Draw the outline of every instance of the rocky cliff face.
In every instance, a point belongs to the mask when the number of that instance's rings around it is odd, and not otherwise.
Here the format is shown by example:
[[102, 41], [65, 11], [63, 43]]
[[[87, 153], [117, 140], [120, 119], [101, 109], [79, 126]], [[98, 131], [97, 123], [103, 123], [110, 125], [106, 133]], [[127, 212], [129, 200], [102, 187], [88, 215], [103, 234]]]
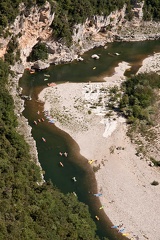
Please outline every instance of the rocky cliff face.
[[53, 40], [47, 42], [50, 52], [49, 56], [49, 60], [54, 63], [57, 64], [60, 62], [64, 62], [71, 61], [78, 57], [78, 55], [82, 54], [86, 51], [90, 49], [101, 45], [105, 45], [108, 42], [114, 41], [114, 33], [119, 25], [122, 25], [125, 14], [125, 6], [122, 10], [111, 13], [108, 17], [100, 16], [95, 16], [91, 19], [87, 19], [85, 23], [83, 24], [78, 24], [74, 26], [72, 39], [73, 41], [72, 47], [68, 48], [60, 43], [56, 42]]
[[[130, 22], [125, 19], [126, 5], [121, 10], [113, 12], [107, 17], [101, 16], [95, 16], [91, 19], [87, 19], [84, 24], [78, 24], [74, 26], [72, 40], [73, 38], [73, 45], [69, 48], [61, 43], [54, 40], [52, 36], [53, 35], [52, 30], [50, 27], [51, 24], [54, 19], [54, 13], [51, 12], [51, 5], [47, 2], [43, 7], [39, 8], [37, 6], [33, 6], [30, 10], [26, 10], [24, 5], [20, 6], [21, 13], [16, 19], [13, 25], [8, 29], [10, 33], [16, 36], [19, 44], [20, 54], [21, 59], [23, 67], [30, 67], [30, 63], [26, 63], [26, 59], [29, 55], [32, 50], [33, 46], [40, 40], [46, 43], [47, 47], [48, 45], [49, 57], [48, 62], [58, 64], [58, 63], [71, 61], [78, 57], [79, 55], [92, 48], [97, 46], [104, 45], [108, 42], [116, 41], [139, 41], [158, 38], [160, 37], [160, 23], [150, 22], [145, 22], [142, 20], [143, 14], [142, 7], [143, 9], [143, 2], [138, 5], [133, 9], [134, 17], [132, 21]], [[4, 57], [3, 56], [6, 50], [6, 47], [10, 39], [10, 36], [6, 39], [0, 39], [0, 57]]]
[[9, 31], [11, 36], [5, 39], [1, 38], [0, 41], [1, 46], [0, 53], [0, 57], [4, 57], [3, 56], [6, 50], [7, 45], [12, 35], [16, 36], [17, 40], [19, 44], [20, 53], [20, 57], [22, 61], [22, 64], [26, 65], [26, 59], [29, 55], [34, 45], [41, 40], [42, 41], [47, 42], [47, 40], [51, 37], [52, 33], [52, 31], [49, 27], [51, 24], [54, 18], [54, 12], [52, 15], [51, 11], [51, 7], [50, 5], [47, 1], [46, 3], [43, 7], [39, 8], [36, 6], [34, 6], [30, 9], [26, 9], [23, 3], [20, 7], [20, 15], [18, 15], [14, 22], [14, 24], [9, 27], [8, 30]]
[[[33, 161], [39, 166], [41, 171], [42, 171], [38, 158], [36, 144], [32, 136], [32, 130], [28, 123], [28, 120], [21, 114], [24, 109], [24, 100], [20, 99], [21, 90], [18, 86], [19, 79], [22, 77], [25, 67], [30, 66], [26, 61], [29, 55], [32, 50], [32, 48], [39, 40], [47, 42], [47, 41], [51, 36], [52, 32], [49, 27], [52, 22], [54, 17], [54, 12], [52, 15], [50, 4], [47, 2], [44, 7], [40, 9], [36, 6], [32, 7], [28, 12], [27, 8], [26, 10], [24, 5], [21, 5], [21, 13], [16, 19], [13, 25], [8, 29], [11, 34], [11, 36], [6, 39], [0, 39], [1, 46], [0, 53], [0, 57], [3, 57], [6, 51], [7, 45], [12, 35], [17, 37], [17, 40], [19, 44], [20, 53], [20, 57], [21, 61], [17, 62], [14, 66], [11, 66], [11, 70], [13, 70], [16, 74], [14, 78], [12, 76], [10, 79], [9, 85], [8, 87], [10, 92], [13, 97], [15, 105], [15, 114], [17, 115], [18, 125], [17, 131], [24, 136], [25, 140], [29, 144], [32, 157]], [[43, 175], [42, 177], [42, 183], [43, 181]]]

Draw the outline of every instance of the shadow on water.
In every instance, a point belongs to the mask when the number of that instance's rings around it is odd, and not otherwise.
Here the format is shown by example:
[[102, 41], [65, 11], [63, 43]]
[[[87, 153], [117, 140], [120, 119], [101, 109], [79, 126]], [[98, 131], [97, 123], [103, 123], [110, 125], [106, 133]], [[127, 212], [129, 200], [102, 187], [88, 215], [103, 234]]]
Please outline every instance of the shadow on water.
[[[73, 82], [102, 81], [104, 76], [113, 74], [115, 68], [119, 62], [124, 61], [128, 62], [132, 65], [130, 74], [135, 73], [140, 66], [144, 58], [155, 51], [160, 52], [160, 45], [156, 42], [146, 42], [144, 43], [117, 43], [109, 44], [107, 49], [102, 48], [94, 49], [83, 55], [84, 62], [74, 62], [70, 64], [64, 64], [57, 66], [52, 66], [46, 70], [38, 72], [30, 76], [26, 70], [23, 77], [20, 81], [20, 85], [23, 89], [23, 94], [33, 97], [31, 101], [25, 101], [25, 109], [23, 113], [28, 120], [32, 128], [32, 134], [36, 142], [39, 160], [43, 169], [45, 172], [45, 179], [47, 180], [51, 179], [54, 185], [56, 185], [63, 193], [74, 192], [77, 194], [79, 200], [87, 204], [89, 208], [91, 215], [97, 226], [97, 233], [101, 240], [102, 239], [107, 236], [110, 240], [119, 239], [117, 240], [127, 239], [115, 230], [111, 229], [112, 224], [104, 212], [105, 211], [98, 209], [101, 207], [100, 198], [96, 197], [92, 194], [97, 193], [97, 185], [94, 172], [92, 168], [88, 163], [86, 158], [80, 155], [80, 150], [78, 145], [71, 136], [46, 120], [43, 111], [43, 103], [37, 101], [38, 94], [46, 87], [48, 82], [56, 82], [57, 84], [68, 81]], [[96, 61], [89, 56], [95, 53], [99, 55], [100, 59]], [[67, 152], [69, 157], [60, 156], [58, 152]], [[45, 118], [45, 122], [38, 122], [37, 119]], [[96, 214], [100, 218], [99, 222], [95, 220]], [[76, 177], [77, 182], [73, 181], [72, 177]], [[121, 54], [115, 57], [115, 52], [120, 53]], [[46, 140], [46, 142], [41, 141], [43, 136]], [[38, 123], [37, 125], [33, 124], [35, 119]], [[61, 161], [65, 167], [59, 166]], [[50, 75], [48, 77], [44, 76], [44, 74]], [[93, 72], [93, 67], [97, 67]], [[40, 114], [36, 113], [40, 110]]]

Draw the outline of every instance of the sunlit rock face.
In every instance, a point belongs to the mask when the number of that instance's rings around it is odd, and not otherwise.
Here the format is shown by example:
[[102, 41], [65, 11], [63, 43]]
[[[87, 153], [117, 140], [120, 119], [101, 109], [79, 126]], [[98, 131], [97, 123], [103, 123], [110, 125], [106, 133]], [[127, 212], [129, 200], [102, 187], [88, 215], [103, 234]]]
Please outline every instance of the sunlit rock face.
[[27, 10], [24, 4], [20, 4], [20, 13], [15, 20], [14, 24], [7, 29], [11, 34], [6, 38], [0, 38], [0, 57], [3, 57], [6, 51], [7, 45], [12, 36], [16, 36], [17, 40], [19, 44], [21, 63], [24, 67], [30, 67], [34, 65], [34, 63], [28, 63], [27, 58], [30, 54], [34, 46], [40, 41], [46, 43], [49, 55], [48, 58], [48, 63], [60, 64], [59, 63], [72, 61], [75, 59], [79, 59], [79, 56], [89, 49], [99, 46], [104, 46], [107, 42], [120, 41], [140, 41], [150, 39], [156, 39], [160, 37], [160, 22], [143, 22], [143, 2], [137, 4], [133, 10], [133, 17], [132, 21], [126, 21], [126, 6], [119, 10], [113, 12], [106, 16], [100, 16], [96, 15], [91, 18], [86, 20], [83, 24], [77, 24], [73, 27], [72, 44], [70, 47], [59, 41], [55, 41], [54, 36], [54, 30], [50, 28], [51, 24], [54, 20], [55, 13], [52, 13], [50, 4], [46, 2], [45, 6], [39, 7], [35, 5]]

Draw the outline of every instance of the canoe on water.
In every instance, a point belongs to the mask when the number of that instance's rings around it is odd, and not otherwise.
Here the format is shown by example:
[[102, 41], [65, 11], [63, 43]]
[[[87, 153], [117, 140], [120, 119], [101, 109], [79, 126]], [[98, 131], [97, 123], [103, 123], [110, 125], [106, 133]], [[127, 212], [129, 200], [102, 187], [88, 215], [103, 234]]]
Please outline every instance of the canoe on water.
[[63, 168], [64, 166], [62, 162], [61, 161], [60, 164]]
[[120, 226], [113, 225], [115, 226], [111, 226], [111, 228], [118, 228]]
[[89, 160], [88, 163], [91, 164], [96, 160]]
[[97, 216], [94, 217], [99, 221], [99, 217]]
[[96, 193], [98, 194], [95, 194], [93, 195], [97, 197], [102, 196], [102, 193]]
[[56, 83], [52, 82], [53, 83], [48, 83], [47, 86], [51, 87], [56, 86]]

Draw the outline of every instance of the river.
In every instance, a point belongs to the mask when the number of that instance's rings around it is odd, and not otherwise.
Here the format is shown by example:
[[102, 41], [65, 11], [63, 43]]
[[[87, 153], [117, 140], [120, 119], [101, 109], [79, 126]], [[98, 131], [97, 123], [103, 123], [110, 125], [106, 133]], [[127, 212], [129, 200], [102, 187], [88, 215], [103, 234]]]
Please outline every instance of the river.
[[[81, 62], [73, 61], [72, 63], [62, 64], [57, 66], [51, 65], [48, 69], [31, 74], [26, 70], [18, 85], [23, 88], [23, 94], [32, 97], [30, 101], [25, 100], [25, 109], [23, 114], [28, 120], [32, 128], [32, 134], [34, 139], [35, 139], [38, 152], [38, 157], [45, 174], [44, 173], [45, 180], [51, 179], [54, 185], [56, 185], [63, 193], [76, 192], [79, 200], [87, 204], [90, 212], [97, 225], [97, 233], [101, 240], [102, 239], [107, 236], [110, 240], [119, 239], [126, 239], [111, 228], [111, 223], [105, 214], [103, 210], [99, 210], [101, 204], [98, 198], [93, 197], [93, 193], [97, 193], [97, 185], [94, 173], [86, 158], [80, 155], [79, 151], [79, 147], [72, 137], [54, 125], [44, 121], [37, 125], [34, 124], [34, 120], [45, 117], [43, 113], [43, 104], [37, 101], [39, 93], [46, 87], [48, 82], [55, 82], [58, 84], [68, 81], [69, 82], [102, 82], [104, 77], [112, 75], [114, 73], [114, 69], [118, 64], [119, 62], [126, 61], [131, 65], [131, 70], [125, 74], [128, 75], [135, 74], [141, 65], [142, 64], [142, 60], [155, 52], [160, 52], [160, 40], [157, 41], [112, 43], [107, 45], [107, 49], [101, 47], [93, 49], [87, 52], [81, 57], [85, 60]], [[65, 167], [61, 168], [59, 164], [62, 158], [59, 154], [60, 151], [69, 153], [68, 157], [65, 160]], [[91, 54], [97, 54], [101, 57], [98, 61], [91, 58]], [[44, 81], [45, 77], [44, 74], [50, 75], [48, 81]], [[100, 221], [95, 221], [95, 215], [100, 216]], [[76, 184], [72, 179], [73, 175], [77, 180]], [[47, 140], [46, 144], [42, 140], [42, 136]], [[40, 114], [36, 113], [40, 110]], [[94, 71], [92, 69], [96, 67]]]

